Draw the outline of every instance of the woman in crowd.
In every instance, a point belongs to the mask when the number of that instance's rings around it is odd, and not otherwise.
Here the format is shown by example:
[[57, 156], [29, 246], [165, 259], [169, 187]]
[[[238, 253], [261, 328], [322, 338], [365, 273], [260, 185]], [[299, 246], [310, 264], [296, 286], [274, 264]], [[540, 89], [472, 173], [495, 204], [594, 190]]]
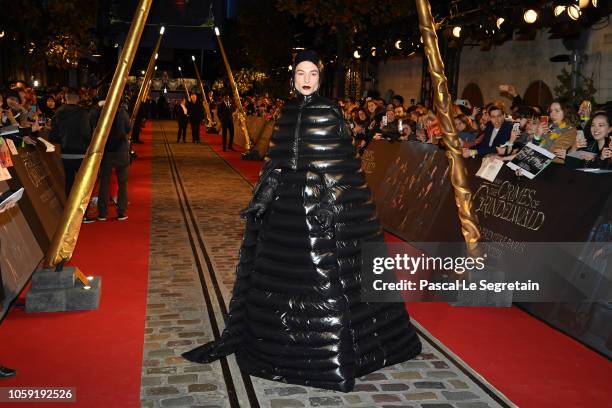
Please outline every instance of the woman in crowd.
[[45, 116], [48, 119], [53, 119], [54, 116], [57, 108], [56, 105], [55, 97], [52, 95], [48, 95], [46, 98], [44, 105], [40, 107], [41, 111]]
[[477, 132], [474, 126], [472, 121], [469, 117], [462, 113], [457, 115], [454, 120], [457, 131], [457, 135], [462, 142], [464, 147], [468, 147], [476, 140]]
[[569, 151], [570, 153], [583, 152], [578, 158], [573, 155], [564, 157], [566, 165], [572, 168], [586, 167], [601, 168], [609, 168], [611, 161], [612, 138], [611, 137], [612, 127], [611, 125], [612, 121], [609, 114], [604, 111], [598, 111], [593, 114], [587, 127], [591, 130], [584, 136], [577, 137], [573, 145]]
[[549, 117], [552, 122], [550, 126], [541, 123], [537, 132], [534, 138], [535, 142], [545, 149], [553, 153], [557, 156], [554, 161], [557, 163], [563, 163], [563, 158], [568, 149], [573, 145], [576, 140], [576, 130], [575, 125], [577, 121], [576, 114], [570, 107], [558, 101], [554, 101], [550, 106], [549, 111]]
[[383, 236], [360, 163], [356, 157], [349, 130], [337, 105], [318, 95], [321, 67], [320, 58], [313, 51], [304, 51], [295, 56], [294, 83], [299, 96], [286, 104], [271, 140], [271, 145], [251, 202], [242, 213], [247, 221], [226, 328], [221, 338], [183, 354], [190, 361], [208, 363], [235, 352], [240, 370], [248, 374], [272, 380], [347, 392], [353, 389], [357, 377], [412, 358], [420, 353], [421, 345], [403, 303], [367, 303], [360, 300], [361, 285], [360, 272], [362, 242], [383, 242]]

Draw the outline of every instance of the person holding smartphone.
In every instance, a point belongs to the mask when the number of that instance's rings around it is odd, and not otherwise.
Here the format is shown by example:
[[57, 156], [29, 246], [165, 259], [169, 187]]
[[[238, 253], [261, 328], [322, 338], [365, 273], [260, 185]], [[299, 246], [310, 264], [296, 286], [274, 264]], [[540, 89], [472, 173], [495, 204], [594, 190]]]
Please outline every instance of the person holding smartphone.
[[[569, 106], [558, 101], [553, 101], [550, 106], [548, 119], [552, 122], [548, 125], [545, 120], [542, 120], [534, 138], [534, 142], [543, 148], [553, 153], [557, 156], [552, 162], [563, 164], [568, 149], [570, 149], [576, 140], [577, 131], [576, 127], [577, 119], [576, 112]], [[541, 120], [548, 117], [542, 116]]]
[[609, 168], [611, 163], [612, 141], [611, 132], [612, 134], [612, 119], [608, 113], [604, 111], [598, 111], [593, 114], [587, 126], [590, 132], [585, 135], [582, 131], [578, 132], [576, 140], [568, 152], [574, 153], [579, 151], [583, 153], [580, 158], [571, 156], [565, 157], [565, 164], [572, 168], [590, 167], [599, 168]]

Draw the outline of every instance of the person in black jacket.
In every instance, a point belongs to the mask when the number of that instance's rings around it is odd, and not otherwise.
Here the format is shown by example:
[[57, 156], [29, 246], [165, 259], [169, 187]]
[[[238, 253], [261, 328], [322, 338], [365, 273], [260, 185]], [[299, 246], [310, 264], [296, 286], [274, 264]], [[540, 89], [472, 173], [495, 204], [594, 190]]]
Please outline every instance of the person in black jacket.
[[189, 120], [192, 130], [192, 143], [200, 143], [200, 128], [204, 115], [204, 110], [202, 102], [195, 93], [192, 93], [190, 97], [191, 101], [187, 105]]
[[[128, 219], [126, 212], [128, 201], [127, 182], [128, 184], [128, 172], [130, 161], [130, 150], [128, 136], [130, 131], [129, 116], [125, 108], [120, 104], [117, 110], [105, 147], [104, 153], [100, 167], [98, 209], [99, 213], [98, 220], [105, 221], [107, 216], [107, 208], [109, 196], [109, 186], [113, 168], [115, 169], [118, 186], [117, 215], [117, 219], [121, 221]], [[92, 110], [90, 119], [93, 127], [97, 125], [106, 97], [108, 91], [107, 87], [98, 92], [101, 99], [97, 107]]]
[[71, 90], [66, 95], [66, 99], [67, 103], [61, 106], [56, 112], [52, 123], [52, 127], [50, 133], [50, 142], [61, 145], [61, 158], [63, 163], [65, 178], [65, 187], [66, 197], [70, 194], [76, 176], [84, 158], [92, 138], [92, 127], [89, 120], [89, 114], [87, 110], [79, 105], [79, 95], [77, 91]]
[[[222, 141], [223, 151], [229, 150], [234, 151], [233, 146], [234, 133], [233, 114], [235, 110], [229, 98], [229, 95], [225, 94], [223, 100], [217, 107], [218, 110], [217, 113], [222, 126]], [[229, 131], [229, 144], [227, 138], [227, 134]]]
[[496, 148], [504, 145], [509, 141], [513, 127], [513, 122], [505, 120], [504, 113], [500, 107], [496, 105], [491, 105], [487, 110], [490, 117], [490, 122], [486, 124], [484, 132], [484, 137], [481, 142], [470, 149], [463, 149], [463, 156], [466, 158], [480, 156], [484, 156], [488, 154], [497, 153], [497, 149]]
[[347, 392], [353, 389], [356, 378], [377, 370], [413, 358], [421, 352], [421, 344], [403, 303], [373, 303], [361, 301], [361, 250], [363, 242], [383, 242], [383, 234], [360, 162], [356, 157], [351, 135], [338, 105], [318, 95], [320, 60], [311, 50], [296, 55], [294, 77], [298, 97], [286, 103], [273, 134], [265, 164], [248, 207], [240, 213], [247, 220], [226, 327], [221, 338], [182, 354], [189, 361], [208, 363], [235, 352], [240, 370], [248, 374], [272, 380]]
[[178, 125], [177, 143], [180, 143], [181, 138], [184, 144], [186, 141], [187, 125], [189, 121], [188, 111], [186, 98], [182, 96], [180, 103], [175, 104], [174, 112], [176, 119], [177, 117]]

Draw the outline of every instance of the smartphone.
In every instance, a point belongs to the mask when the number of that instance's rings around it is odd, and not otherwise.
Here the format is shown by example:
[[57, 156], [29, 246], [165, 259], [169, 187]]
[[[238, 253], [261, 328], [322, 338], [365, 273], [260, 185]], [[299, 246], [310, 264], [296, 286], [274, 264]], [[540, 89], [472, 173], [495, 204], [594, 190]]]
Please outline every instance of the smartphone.
[[548, 125], [549, 123], [549, 117], [547, 116], [540, 116], [540, 123], [545, 124], [543, 125]]
[[385, 114], [382, 118], [382, 125], [383, 127], [387, 126], [388, 122], [388, 119], [386, 115]]
[[399, 119], [398, 124], [398, 131], [401, 133], [403, 130], [403, 126], [402, 119]]
[[512, 132], [515, 132], [520, 131], [520, 124], [519, 122], [515, 122], [513, 125], [513, 129]]

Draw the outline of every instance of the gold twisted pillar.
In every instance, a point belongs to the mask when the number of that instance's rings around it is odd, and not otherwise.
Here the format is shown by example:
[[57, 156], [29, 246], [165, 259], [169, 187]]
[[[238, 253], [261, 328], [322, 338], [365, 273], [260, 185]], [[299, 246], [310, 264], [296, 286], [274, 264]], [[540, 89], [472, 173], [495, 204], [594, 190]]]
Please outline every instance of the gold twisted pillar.
[[195, 72], [202, 95], [203, 104], [204, 106], [207, 118], [207, 128], [213, 126], [213, 122], [211, 113], [209, 105], [205, 91], [203, 85], [199, 71], [199, 69], [196, 64], [194, 55], [192, 59], [194, 66]]
[[435, 25], [428, 0], [416, 0], [420, 31], [423, 39], [425, 53], [429, 63], [429, 67], [434, 93], [434, 102], [443, 135], [443, 139], [447, 147], [446, 154], [449, 161], [451, 182], [455, 192], [455, 198], [463, 235], [469, 251], [475, 251], [480, 237], [480, 233], [477, 220], [472, 211], [472, 195], [468, 182], [466, 169], [463, 162], [461, 142], [457, 136], [454, 124], [454, 119], [450, 111], [451, 97], [448, 91], [447, 81], [444, 72], [444, 67], [439, 48]]
[[220, 37], [219, 29], [215, 26], [215, 32], [217, 40], [228, 76], [233, 93], [234, 98], [234, 102], [236, 106], [236, 110], [241, 128], [245, 138], [246, 147], [249, 151], [251, 148], [251, 141], [246, 122], [246, 115], [242, 106], [239, 94], [227, 57], [222, 43]]
[[133, 110], [130, 119], [130, 128], [133, 130], [136, 119], [139, 110], [141, 105], [147, 97], [148, 93], [149, 81], [151, 81], [153, 75], [155, 64], [163, 36], [166, 28], [162, 26], [160, 29], [159, 35], [156, 43], [153, 49], [139, 92], [135, 102]]
[[152, 0], [140, 0], [137, 7], [136, 11], [113, 77], [105, 104], [103, 108], [89, 148], [78, 173], [45, 259], [45, 266], [52, 267], [70, 259], [76, 245], [83, 218], [96, 180], [106, 141], [115, 117], [117, 109], [120, 103], [129, 72], [152, 4]]

